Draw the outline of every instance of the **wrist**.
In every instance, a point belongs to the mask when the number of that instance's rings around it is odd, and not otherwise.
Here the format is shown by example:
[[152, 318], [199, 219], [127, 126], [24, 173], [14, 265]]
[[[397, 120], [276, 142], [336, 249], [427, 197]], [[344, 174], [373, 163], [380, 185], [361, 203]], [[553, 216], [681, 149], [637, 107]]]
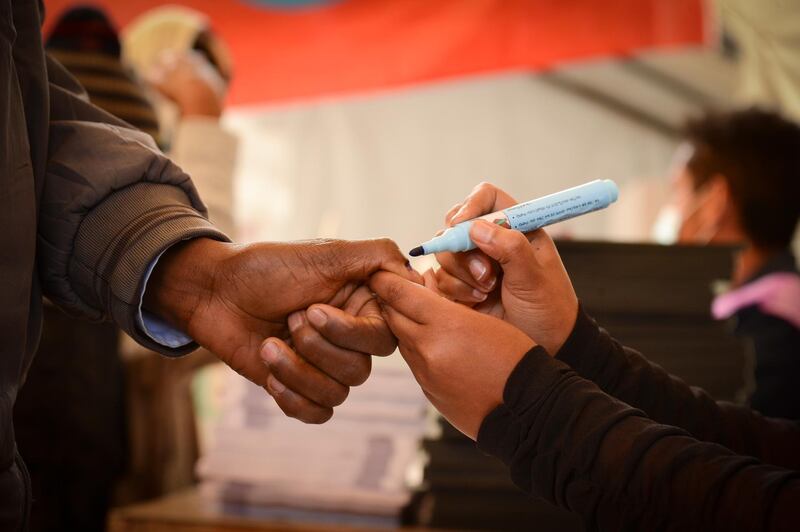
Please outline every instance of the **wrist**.
[[572, 334], [575, 328], [580, 310], [580, 307], [576, 300], [575, 306], [563, 314], [566, 316], [571, 316], [571, 319], [566, 319], [561, 322], [559, 330], [554, 334], [551, 342], [547, 345], [543, 345], [551, 357], [556, 357]]
[[143, 308], [158, 316], [170, 325], [192, 336], [192, 324], [202, 309], [207, 308], [214, 295], [216, 271], [218, 266], [231, 252], [231, 244], [207, 238], [196, 238], [174, 244], [161, 256], [148, 282], [147, 290], [144, 295]]
[[177, 102], [182, 117], [199, 116], [218, 118], [222, 115], [223, 110], [221, 102], [217, 97], [211, 94], [191, 94], [181, 98]]

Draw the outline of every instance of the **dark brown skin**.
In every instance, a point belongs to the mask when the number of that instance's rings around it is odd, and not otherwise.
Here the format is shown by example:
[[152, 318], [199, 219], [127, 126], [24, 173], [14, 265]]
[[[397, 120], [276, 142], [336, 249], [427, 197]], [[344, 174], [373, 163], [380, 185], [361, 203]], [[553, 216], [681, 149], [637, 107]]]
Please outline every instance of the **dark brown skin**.
[[[325, 423], [346, 397], [350, 387], [365, 381], [371, 369], [370, 355], [389, 355], [396, 348], [396, 341], [382, 318], [378, 307], [364, 283], [374, 272], [385, 269], [414, 282], [420, 281], [394, 243], [387, 239], [356, 241], [317, 240], [292, 243], [231, 244], [200, 238], [173, 246], [161, 258], [148, 283], [144, 306], [190, 336], [239, 373], [268, 391], [287, 415], [311, 423]], [[319, 312], [330, 319], [325, 338], [308, 322], [321, 322]]]

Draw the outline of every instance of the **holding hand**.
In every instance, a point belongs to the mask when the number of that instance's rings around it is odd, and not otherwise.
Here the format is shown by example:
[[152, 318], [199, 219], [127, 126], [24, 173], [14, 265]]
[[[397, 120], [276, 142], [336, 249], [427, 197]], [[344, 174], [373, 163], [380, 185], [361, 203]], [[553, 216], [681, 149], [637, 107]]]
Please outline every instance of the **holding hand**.
[[192, 116], [204, 116], [219, 118], [222, 113], [227, 84], [220, 74], [208, 60], [199, 52], [193, 50], [182, 54], [171, 51], [162, 53], [158, 63], [146, 73], [145, 78], [158, 92], [175, 103], [179, 108], [183, 117]]
[[[566, 340], [574, 326], [578, 310], [578, 301], [554, 244], [543, 229], [526, 234], [480, 220], [476, 220], [469, 235], [479, 249], [464, 253], [439, 253], [436, 257], [442, 268], [438, 271], [425, 273], [426, 285], [451, 299], [474, 307], [478, 310], [501, 318], [522, 330], [554, 356]], [[516, 204], [515, 200], [493, 185], [482, 183], [476, 187], [463, 203], [456, 206], [448, 213], [447, 222], [450, 226]]]
[[[266, 389], [286, 414], [309, 423], [322, 423], [331, 417], [334, 408], [346, 398], [349, 387], [363, 382], [370, 373], [370, 355], [390, 355], [396, 345], [371, 295], [362, 285], [377, 270], [387, 270], [407, 279], [419, 279], [395, 244], [387, 239], [356, 241], [320, 240], [292, 243], [229, 244], [201, 238], [176, 245], [162, 256], [148, 284], [144, 306], [190, 336], [248, 379]], [[340, 343], [334, 345], [308, 326], [308, 322], [322, 322], [322, 317], [315, 310], [346, 323], [346, 329], [327, 337]], [[327, 303], [325, 308], [293, 314], [315, 303]]]
[[521, 359], [535, 344], [528, 336], [518, 329], [496, 318], [482, 314], [448, 300], [405, 278], [389, 272], [379, 272], [372, 277], [369, 284], [380, 299], [385, 318], [399, 342], [400, 351], [429, 400], [455, 427], [474, 440], [482, 422], [489, 412], [502, 403], [503, 391], [508, 377]]

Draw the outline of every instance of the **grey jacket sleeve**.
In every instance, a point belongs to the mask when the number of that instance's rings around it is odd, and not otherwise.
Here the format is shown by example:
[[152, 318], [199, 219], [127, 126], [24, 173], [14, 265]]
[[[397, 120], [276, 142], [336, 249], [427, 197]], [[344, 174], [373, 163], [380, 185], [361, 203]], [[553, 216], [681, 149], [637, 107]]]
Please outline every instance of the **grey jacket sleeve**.
[[196, 344], [172, 350], [153, 342], [138, 327], [135, 320], [142, 291], [142, 279], [147, 267], [164, 249], [182, 240], [204, 236], [227, 241], [227, 237], [206, 220], [206, 210], [188, 176], [159, 151], [150, 137], [90, 104], [78, 83], [55, 61], [48, 57], [48, 75], [50, 82], [50, 123], [47, 171], [39, 214], [38, 246], [39, 270], [45, 294], [54, 302], [69, 312], [94, 320], [112, 319], [139, 343], [164, 354], [181, 354], [194, 349]]

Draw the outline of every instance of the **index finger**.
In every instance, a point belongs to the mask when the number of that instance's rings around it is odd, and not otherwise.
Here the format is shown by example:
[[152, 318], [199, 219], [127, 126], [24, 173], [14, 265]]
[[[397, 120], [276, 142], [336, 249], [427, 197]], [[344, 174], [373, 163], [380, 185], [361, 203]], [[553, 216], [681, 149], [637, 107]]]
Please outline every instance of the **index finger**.
[[376, 271], [383, 270], [391, 272], [405, 279], [422, 284], [421, 275], [412, 268], [408, 260], [400, 250], [395, 242], [387, 238], [353, 241], [342, 244], [347, 247], [342, 250], [345, 255], [342, 261], [345, 265], [342, 271], [348, 279], [365, 279]]
[[439, 305], [445, 303], [456, 305], [421, 285], [407, 280], [388, 272], [379, 272], [370, 277], [369, 286], [386, 304], [407, 317], [418, 323], [425, 323], [433, 319], [440, 310]]
[[491, 183], [483, 182], [476, 186], [473, 190], [467, 197], [458, 211], [453, 214], [446, 222], [449, 226], [506, 208], [516, 204], [516, 200], [504, 191]]

